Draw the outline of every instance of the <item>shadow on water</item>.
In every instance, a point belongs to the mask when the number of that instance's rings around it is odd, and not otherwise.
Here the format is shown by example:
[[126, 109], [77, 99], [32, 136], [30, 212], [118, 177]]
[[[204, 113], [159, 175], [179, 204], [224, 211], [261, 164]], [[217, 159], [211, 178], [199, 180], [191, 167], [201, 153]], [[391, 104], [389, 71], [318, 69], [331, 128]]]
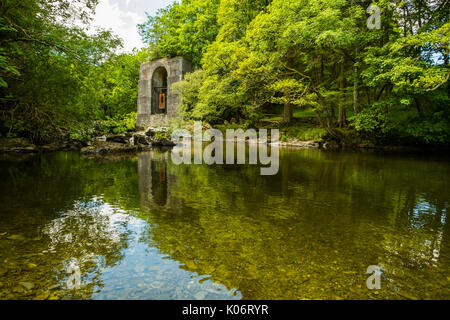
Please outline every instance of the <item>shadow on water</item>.
[[[448, 274], [450, 263], [448, 215], [450, 166], [447, 160], [434, 157], [402, 154], [381, 154], [281, 149], [279, 174], [261, 177], [258, 165], [174, 165], [170, 152], [156, 150], [133, 155], [86, 157], [67, 152], [16, 159], [2, 158], [0, 182], [2, 210], [0, 216], [0, 299], [337, 299], [379, 299], [450, 298], [450, 278]], [[381, 289], [369, 290], [366, 286], [368, 265], [381, 266]], [[80, 269], [80, 284], [72, 288], [75, 277], [70, 265]]]

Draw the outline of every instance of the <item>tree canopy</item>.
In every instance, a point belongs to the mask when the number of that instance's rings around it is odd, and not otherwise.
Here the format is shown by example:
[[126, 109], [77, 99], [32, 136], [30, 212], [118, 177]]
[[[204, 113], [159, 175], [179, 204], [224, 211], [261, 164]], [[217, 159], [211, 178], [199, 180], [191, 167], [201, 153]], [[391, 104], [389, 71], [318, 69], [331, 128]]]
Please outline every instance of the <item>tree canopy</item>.
[[[281, 104], [284, 108], [283, 121], [291, 123], [293, 111], [300, 108], [314, 110], [321, 124], [331, 136], [339, 137], [343, 132], [338, 128], [352, 128], [361, 134], [411, 139], [424, 142], [448, 142], [450, 131], [448, 81], [450, 72], [448, 63], [449, 43], [449, 7], [445, 1], [382, 1], [306, 0], [286, 2], [281, 0], [265, 1], [246, 1], [222, 0], [219, 4], [216, 18], [218, 31], [214, 41], [202, 41], [202, 49], [194, 52], [187, 50], [167, 50], [167, 44], [183, 33], [177, 33], [145, 38], [159, 47], [165, 56], [182, 55], [191, 57], [202, 70], [178, 86], [190, 92], [184, 96], [185, 117], [204, 120], [215, 123], [230, 121], [252, 124], [262, 117], [263, 109]], [[173, 8], [168, 8], [149, 20], [149, 24], [156, 25], [154, 21], [170, 21], [179, 25], [184, 19], [172, 18]], [[380, 28], [369, 28], [374, 3], [380, 14]], [[190, 5], [190, 1], [182, 1], [176, 8]], [[209, 3], [216, 5], [216, 1], [202, 1], [205, 5]]]
[[107, 30], [99, 29], [93, 34], [87, 30], [98, 0], [78, 0], [74, 1], [62, 0], [1, 0], [0, 5], [0, 99], [1, 103], [0, 124], [1, 134], [8, 136], [26, 136], [36, 142], [45, 142], [68, 132], [75, 137], [87, 127], [92, 127], [93, 120], [122, 117], [128, 113], [136, 111], [137, 87], [140, 63], [149, 56], [149, 50], [127, 54], [118, 55], [117, 51], [122, 45], [122, 40]]
[[215, 124], [234, 123], [244, 126], [257, 125], [271, 114], [281, 114], [283, 126], [293, 124], [299, 112], [311, 112], [330, 139], [342, 139], [355, 136], [411, 143], [448, 143], [450, 139], [449, 83], [450, 9], [446, 0], [398, 0], [394, 1], [318, 0], [285, 1], [281, 0], [189, 0], [175, 1], [137, 26], [147, 49], [125, 54], [116, 54], [122, 41], [108, 30], [98, 30], [93, 34], [86, 31], [98, 0], [1, 0], [0, 5], [0, 98], [1, 104], [0, 133], [6, 136], [26, 136], [38, 142], [68, 132], [74, 137], [88, 136], [95, 121], [102, 120], [118, 133], [124, 130], [123, 120], [131, 127], [136, 107], [139, 66], [143, 61], [164, 57], [184, 56], [192, 61], [195, 71], [176, 86], [183, 96], [181, 109], [184, 120], [200, 119]]

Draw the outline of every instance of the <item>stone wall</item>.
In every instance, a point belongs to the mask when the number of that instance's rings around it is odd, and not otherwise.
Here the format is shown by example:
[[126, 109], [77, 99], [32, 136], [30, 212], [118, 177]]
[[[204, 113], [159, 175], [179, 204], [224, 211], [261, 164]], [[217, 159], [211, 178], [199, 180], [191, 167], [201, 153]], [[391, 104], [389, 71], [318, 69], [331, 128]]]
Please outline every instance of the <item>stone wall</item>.
[[[177, 107], [180, 101], [180, 97], [171, 88], [173, 84], [184, 79], [184, 75], [192, 71], [191, 63], [183, 57], [176, 57], [174, 58], [165, 58], [143, 63], [140, 69], [140, 78], [138, 88], [137, 125], [136, 123], [137, 130], [144, 130], [150, 126], [155, 126], [167, 124], [168, 119], [177, 117]], [[167, 114], [151, 114], [151, 108], [153, 89], [152, 84], [155, 70], [163, 66], [167, 72]]]

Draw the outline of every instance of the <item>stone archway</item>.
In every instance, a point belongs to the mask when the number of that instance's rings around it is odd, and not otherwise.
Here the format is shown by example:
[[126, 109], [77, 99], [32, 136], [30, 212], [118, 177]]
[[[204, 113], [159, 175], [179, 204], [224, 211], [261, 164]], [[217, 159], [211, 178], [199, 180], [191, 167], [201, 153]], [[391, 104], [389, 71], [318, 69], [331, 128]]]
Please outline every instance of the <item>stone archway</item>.
[[172, 84], [184, 79], [185, 74], [192, 71], [192, 67], [190, 62], [182, 57], [177, 57], [173, 58], [165, 58], [143, 63], [140, 69], [140, 75], [138, 95], [137, 122], [136, 124], [137, 130], [145, 130], [150, 126], [155, 126], [167, 124], [169, 119], [177, 117], [177, 107], [180, 101], [180, 97], [171, 88]]
[[168, 93], [167, 82], [168, 74], [166, 68], [162, 66], [156, 68], [153, 74], [151, 84], [152, 88], [151, 113], [152, 115], [159, 114], [167, 114], [167, 101]]

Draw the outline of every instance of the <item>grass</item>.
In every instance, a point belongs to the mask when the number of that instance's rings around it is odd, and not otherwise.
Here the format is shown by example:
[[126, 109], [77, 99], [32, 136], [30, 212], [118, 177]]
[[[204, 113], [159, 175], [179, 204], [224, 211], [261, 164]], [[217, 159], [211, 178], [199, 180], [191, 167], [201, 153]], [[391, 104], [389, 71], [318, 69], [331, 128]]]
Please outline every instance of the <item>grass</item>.
[[[317, 123], [315, 111], [311, 109], [295, 109], [293, 115], [293, 122], [289, 125], [282, 125], [280, 128], [282, 141], [287, 141], [290, 139], [297, 139], [305, 141], [312, 140], [322, 140], [326, 134], [326, 130], [320, 127], [321, 126]], [[281, 123], [283, 119], [283, 115], [282, 114], [283, 110], [284, 109], [280, 108], [274, 111], [277, 113], [265, 114], [265, 117], [260, 121], [263, 123], [268, 123], [277, 124]]]
[[316, 125], [311, 124], [299, 123], [293, 123], [293, 124], [281, 128], [282, 134], [288, 138], [292, 138], [301, 140], [305, 141], [312, 140], [322, 140], [326, 134], [326, 130]]

